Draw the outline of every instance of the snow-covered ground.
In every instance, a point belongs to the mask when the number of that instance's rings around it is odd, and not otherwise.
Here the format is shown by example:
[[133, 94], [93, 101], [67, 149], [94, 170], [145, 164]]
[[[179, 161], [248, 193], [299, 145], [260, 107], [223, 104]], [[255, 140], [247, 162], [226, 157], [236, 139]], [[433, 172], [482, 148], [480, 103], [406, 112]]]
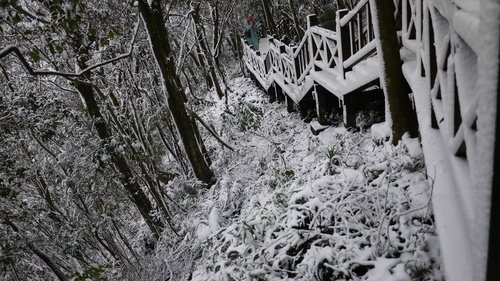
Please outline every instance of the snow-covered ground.
[[[176, 244], [158, 245], [162, 250], [152, 257], [149, 267], [153, 272], [135, 271], [143, 278], [151, 279], [168, 276], [173, 280], [373, 280], [443, 280], [438, 243], [429, 196], [432, 192], [432, 178], [426, 176], [422, 157], [415, 145], [392, 146], [374, 138], [369, 132], [350, 132], [343, 128], [329, 128], [315, 137], [310, 131], [309, 125], [302, 122], [297, 114], [288, 114], [283, 104], [269, 104], [266, 97], [250, 79], [236, 78], [229, 84], [234, 91], [230, 96], [227, 109], [224, 101], [216, 101], [199, 113], [236, 151], [225, 149], [213, 138], [207, 136], [206, 144], [213, 155], [213, 165], [218, 181], [211, 189], [198, 192], [187, 185], [195, 194], [191, 197], [177, 197], [181, 205], [194, 212], [183, 214], [184, 225], [180, 233], [183, 240]], [[172, 182], [172, 190], [179, 190], [179, 185], [186, 185], [185, 179]]]

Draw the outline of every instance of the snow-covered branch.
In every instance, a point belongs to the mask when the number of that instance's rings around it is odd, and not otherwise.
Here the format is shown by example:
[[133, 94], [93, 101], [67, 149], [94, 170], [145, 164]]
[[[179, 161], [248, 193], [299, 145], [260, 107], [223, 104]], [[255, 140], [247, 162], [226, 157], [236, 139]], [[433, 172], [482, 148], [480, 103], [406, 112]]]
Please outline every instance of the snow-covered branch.
[[10, 54], [13, 54], [18, 57], [18, 58], [22, 64], [30, 74], [34, 76], [47, 75], [51, 75], [60, 76], [68, 78], [80, 77], [93, 70], [106, 65], [128, 57], [132, 54], [134, 42], [135, 42], [140, 24], [140, 21], [138, 21], [135, 27], [133, 37], [130, 43], [129, 49], [127, 53], [118, 56], [96, 64], [90, 66], [84, 69], [77, 72], [69, 72], [50, 70], [46, 69], [38, 70], [34, 69], [23, 54], [20, 49], [17, 45], [9, 45], [5, 47], [0, 50], [0, 59], [4, 58]]
[[50, 20], [39, 16], [33, 13], [26, 8], [21, 5], [17, 4], [16, 1], [11, 1], [11, 4], [10, 2], [11, 7], [19, 13], [20, 13], [32, 19], [46, 24], [50, 24], [51, 23]]

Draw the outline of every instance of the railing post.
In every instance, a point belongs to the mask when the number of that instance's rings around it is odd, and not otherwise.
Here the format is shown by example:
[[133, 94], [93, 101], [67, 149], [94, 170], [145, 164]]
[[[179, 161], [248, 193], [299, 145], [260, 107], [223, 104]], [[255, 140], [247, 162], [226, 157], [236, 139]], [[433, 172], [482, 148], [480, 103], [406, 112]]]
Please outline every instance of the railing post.
[[286, 95], [283, 91], [283, 90], [279, 85], [275, 83], [275, 87], [274, 88], [277, 101], [281, 103], [286, 101]]
[[287, 53], [286, 52], [286, 46], [284, 45], [280, 45], [279, 48], [279, 58], [280, 56], [279, 64], [280, 68], [279, 66], [280, 73], [283, 77], [285, 79], [283, 79], [285, 84], [289, 84], [288, 83], [285, 78], [285, 66], [283, 62], [283, 54]]
[[[308, 51], [309, 55], [310, 63], [314, 64], [314, 56], [315, 50], [313, 44], [313, 40], [312, 36], [311, 27], [315, 26], [319, 24], [319, 20], [317, 16], [318, 15], [312, 14], [307, 16], [307, 29], [308, 27], [306, 34], [308, 37], [308, 45], [309, 49]], [[310, 70], [314, 72], [314, 67]]]
[[348, 26], [341, 26], [340, 19], [344, 16], [349, 12], [347, 9], [343, 9], [336, 12], [336, 24], [337, 38], [337, 42], [339, 57], [339, 63], [338, 67], [340, 75], [341, 75], [342, 79], [345, 79], [345, 75], [344, 62], [350, 55], [351, 46], [350, 45], [350, 41], [349, 30]]
[[405, 36], [407, 35], [408, 29], [408, 0], [402, 0], [402, 17], [401, 15], [402, 23], [402, 32], [401, 36], [402, 38], [406, 38]]
[[269, 47], [267, 53], [266, 58], [268, 58], [268, 62], [266, 68], [267, 66], [267, 72], [269, 75], [272, 71], [273, 65], [273, 58], [271, 50], [271, 47], [274, 43], [274, 38], [272, 35], [270, 39], [269, 37]]
[[294, 76], [292, 80], [292, 82], [298, 84], [297, 81], [300, 76], [300, 69], [299, 56], [295, 57], [295, 53], [298, 48], [299, 47], [295, 46], [291, 48], [292, 53], [291, 55], [291, 59], [293, 64]]
[[367, 43], [371, 41], [374, 37], [372, 33], [372, 24], [371, 9], [370, 4], [368, 1], [366, 8], [366, 16], [367, 16], [366, 20], [367, 36]]
[[267, 91], [267, 92], [269, 96], [269, 103], [272, 103], [276, 101], [277, 100], [276, 96], [276, 92], [275, 88], [277, 87], [276, 83], [273, 83]]
[[424, 43], [422, 39], [423, 29], [423, 16], [422, 12], [423, 4], [421, 0], [417, 0], [415, 1], [416, 9], [416, 16], [414, 24], [415, 24], [417, 34], [416, 35], [416, 40], [418, 45], [417, 51], [418, 73], [420, 77], [424, 77], [425, 75], [425, 68], [422, 63], [422, 54], [423, 43]]
[[362, 37], [362, 24], [361, 15], [361, 11], [357, 14], [356, 18], [357, 24], [357, 29], [358, 35], [357, 33], [358, 39], [357, 37], [358, 41], [357, 51], [359, 51], [361, 50], [363, 46]]
[[324, 125], [332, 125], [332, 115], [334, 110], [334, 106], [336, 103], [336, 99], [334, 95], [330, 94], [328, 90], [327, 90], [319, 84], [314, 84], [314, 90], [316, 102], [316, 106], [317, 120], [319, 124]]
[[287, 112], [289, 112], [290, 113], [295, 111], [295, 108], [293, 100], [287, 95], [286, 96], [286, 102]]

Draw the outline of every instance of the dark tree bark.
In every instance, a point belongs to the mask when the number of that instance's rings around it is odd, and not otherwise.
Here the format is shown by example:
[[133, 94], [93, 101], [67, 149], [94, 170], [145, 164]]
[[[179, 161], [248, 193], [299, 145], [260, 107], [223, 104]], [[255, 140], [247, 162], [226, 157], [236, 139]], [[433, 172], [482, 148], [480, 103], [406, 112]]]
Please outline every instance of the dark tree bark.
[[223, 98], [224, 94], [222, 90], [221, 85], [218, 79], [216, 71], [216, 67], [213, 56], [208, 45], [205, 32], [203, 25], [201, 21], [200, 11], [200, 7], [201, 3], [199, 2], [194, 4], [196, 5], [193, 7], [194, 11], [192, 14], [192, 18], [195, 25], [196, 36], [198, 44], [202, 52], [209, 69], [209, 74], [211, 78], [213, 86], [214, 86], [217, 94], [219, 98]]
[[300, 27], [298, 20], [297, 14], [297, 10], [294, 2], [292, 1], [294, 0], [288, 0], [288, 3], [292, 18], [295, 31], [298, 40], [300, 41], [304, 35], [304, 33]]
[[70, 280], [67, 277], [52, 260], [51, 258], [39, 249], [32, 244], [28, 242], [28, 248], [44, 262], [54, 273], [58, 278], [61, 281], [66, 281]]
[[[152, 215], [154, 209], [151, 203], [143, 191], [135, 178], [129, 165], [125, 158], [120, 154], [110, 150], [108, 153], [110, 154], [112, 162], [120, 174], [120, 181], [123, 185], [131, 201], [135, 204], [154, 236], [158, 239], [164, 227], [164, 225], [162, 221]], [[75, 80], [74, 85], [84, 100], [89, 115], [96, 120], [94, 124], [100, 139], [107, 142], [112, 135], [101, 113], [96, 100], [92, 86], [89, 84], [76, 81]]]
[[416, 137], [418, 132], [418, 126], [408, 95], [409, 91], [402, 70], [402, 62], [399, 53], [400, 47], [398, 43], [396, 25], [394, 17], [395, 8], [392, 1], [385, 1], [369, 0], [373, 11], [372, 15], [374, 22], [379, 24], [374, 24], [374, 28], [376, 39], [379, 40], [377, 47], [377, 53], [381, 61], [382, 71], [381, 83], [385, 93], [387, 105], [390, 113], [393, 144], [397, 144], [405, 132], [409, 132], [412, 137]]
[[[54, 261], [46, 254], [41, 250], [35, 246], [30, 242], [27, 242], [27, 247], [38, 257], [48, 266], [57, 277], [60, 281], [68, 281], [69, 279], [66, 275]], [[8, 220], [7, 220], [3, 222], [3, 223], [9, 226], [13, 231], [17, 233], [20, 231], [17, 225], [14, 223]]]
[[273, 19], [270, 7], [269, 6], [270, 1], [266, 0], [262, 0], [261, 2], [263, 7], [265, 18], [266, 23], [268, 31], [271, 35], [273, 35], [277, 33], [276, 25]]
[[146, 0], [138, 0], [139, 10], [145, 23], [151, 45], [152, 50], [160, 69], [165, 87], [168, 93], [167, 102], [178, 131], [181, 137], [185, 150], [194, 172], [197, 178], [206, 184], [212, 184], [214, 180], [214, 176], [203, 154], [201, 146], [204, 144], [198, 141], [196, 134], [196, 129], [187, 112], [183, 97], [183, 93], [177, 82], [176, 73], [176, 68], [169, 40], [169, 35], [163, 20], [163, 11], [160, 0], [153, 0], [150, 7]]

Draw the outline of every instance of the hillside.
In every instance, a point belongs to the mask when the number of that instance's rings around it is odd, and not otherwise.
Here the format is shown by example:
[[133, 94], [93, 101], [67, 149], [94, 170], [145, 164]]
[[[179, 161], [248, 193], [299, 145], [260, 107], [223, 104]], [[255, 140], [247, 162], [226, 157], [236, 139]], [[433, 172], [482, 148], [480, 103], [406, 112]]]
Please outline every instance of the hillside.
[[[226, 141], [235, 147], [235, 151], [224, 150], [214, 138], [206, 139], [209, 149], [217, 152], [213, 167], [219, 179], [211, 189], [188, 198], [177, 198], [188, 212], [181, 234], [181, 243], [165, 243], [149, 261], [145, 271], [133, 273], [131, 279], [147, 276], [148, 281], [169, 275], [174, 280], [268, 280], [442, 280], [441, 265], [429, 196], [432, 191], [432, 179], [426, 176], [422, 156], [412, 140], [394, 146], [372, 138], [371, 132], [351, 132], [342, 127], [331, 127], [315, 137], [309, 129], [309, 125], [301, 121], [297, 114], [288, 114], [281, 103], [268, 103], [264, 93], [249, 79], [235, 78], [230, 85], [236, 91], [230, 96], [228, 112], [223, 100], [215, 102], [204, 110], [202, 117], [210, 122]], [[171, 190], [180, 190], [174, 182]], [[187, 185], [182, 180], [177, 183]]]

